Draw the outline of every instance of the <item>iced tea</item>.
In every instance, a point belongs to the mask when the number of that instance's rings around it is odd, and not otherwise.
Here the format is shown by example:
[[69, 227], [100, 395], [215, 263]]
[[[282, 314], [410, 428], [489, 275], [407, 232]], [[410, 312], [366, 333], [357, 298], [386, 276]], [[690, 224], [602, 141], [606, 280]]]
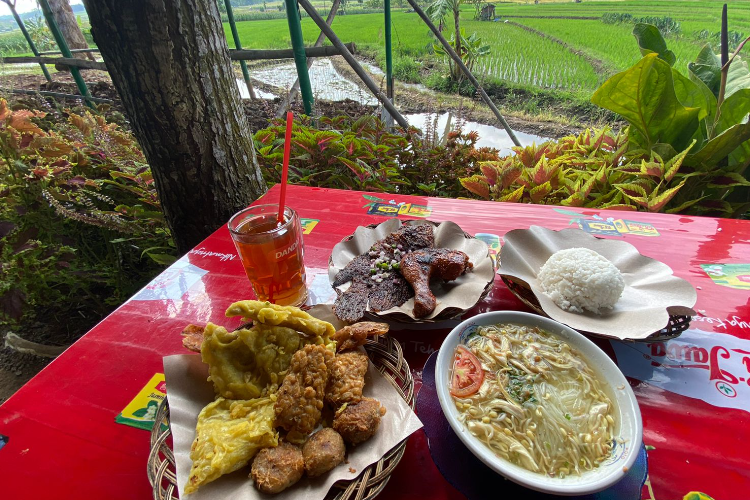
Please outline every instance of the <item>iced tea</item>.
[[302, 232], [298, 215], [289, 207], [285, 208], [285, 221], [281, 224], [277, 221], [278, 205], [257, 205], [236, 213], [229, 221], [229, 229], [246, 272], [258, 299], [282, 305], [302, 305], [307, 298], [306, 277], [303, 256]]

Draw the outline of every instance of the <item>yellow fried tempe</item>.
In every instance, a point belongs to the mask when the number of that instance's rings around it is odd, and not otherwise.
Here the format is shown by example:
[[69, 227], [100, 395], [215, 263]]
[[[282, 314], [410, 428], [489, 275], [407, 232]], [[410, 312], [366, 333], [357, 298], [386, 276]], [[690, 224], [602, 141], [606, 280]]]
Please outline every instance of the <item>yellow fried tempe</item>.
[[288, 306], [283, 306], [255, 300], [243, 300], [230, 305], [226, 312], [227, 317], [241, 316], [258, 323], [291, 328], [308, 335], [321, 337], [325, 343], [335, 332], [335, 328], [329, 323], [316, 318], [296, 307]]
[[350, 351], [337, 354], [333, 360], [328, 364], [329, 375], [325, 399], [329, 403], [336, 407], [346, 403], [354, 403], [359, 402], [362, 398], [362, 393], [365, 382], [364, 377], [368, 369], [368, 356], [362, 352], [356, 351]]
[[210, 403], [200, 412], [196, 428], [196, 436], [191, 448], [190, 456], [193, 461], [189, 477], [184, 490], [188, 494], [194, 492], [202, 485], [212, 481], [223, 475], [245, 467], [260, 449], [278, 445], [278, 434], [274, 428], [274, 401], [269, 397], [246, 401], [231, 401], [221, 397]]
[[345, 350], [353, 349], [365, 343], [367, 337], [386, 334], [389, 330], [389, 325], [385, 323], [369, 322], [360, 322], [346, 326], [335, 332], [331, 339], [337, 342], [337, 351], [341, 352]]
[[213, 382], [216, 395], [230, 399], [251, 399], [275, 392], [288, 371], [293, 354], [311, 340], [302, 338], [295, 330], [282, 327], [258, 325], [251, 328], [228, 332], [225, 328], [209, 323], [205, 328], [201, 351], [202, 360], [209, 365], [209, 379]]
[[293, 355], [289, 372], [286, 376], [277, 394], [277, 399], [275, 405], [276, 423], [291, 433], [308, 434], [314, 430], [320, 420], [326, 386], [328, 378], [327, 365], [332, 361], [334, 353], [326, 347], [318, 345], [307, 345]]

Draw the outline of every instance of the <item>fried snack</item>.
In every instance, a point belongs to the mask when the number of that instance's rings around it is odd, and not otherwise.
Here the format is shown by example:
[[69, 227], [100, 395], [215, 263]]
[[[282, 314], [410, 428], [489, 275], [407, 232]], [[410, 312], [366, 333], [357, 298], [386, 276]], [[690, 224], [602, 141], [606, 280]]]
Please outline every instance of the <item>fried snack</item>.
[[414, 289], [415, 295], [413, 313], [416, 318], [424, 317], [432, 313], [436, 306], [437, 300], [430, 288], [430, 280], [436, 278], [446, 281], [451, 281], [456, 279], [467, 271], [473, 268], [468, 256], [462, 251], [443, 248], [429, 248], [415, 251], [406, 255], [401, 259], [400, 266], [401, 273]]
[[342, 436], [331, 428], [323, 428], [311, 436], [305, 443], [302, 448], [302, 453], [304, 460], [304, 467], [306, 472], [309, 477], [315, 477], [323, 474], [331, 470], [344, 461], [345, 453], [345, 445]]
[[287, 327], [311, 336], [321, 337], [324, 343], [335, 332], [335, 328], [329, 323], [316, 318], [296, 307], [288, 306], [283, 306], [255, 300], [244, 300], [232, 304], [226, 311], [226, 317], [240, 316], [258, 323], [275, 326]]
[[368, 368], [368, 356], [358, 351], [352, 351], [338, 354], [329, 364], [328, 369], [329, 374], [325, 397], [325, 401], [336, 407], [346, 403], [354, 403], [359, 402], [362, 398], [362, 393], [365, 381], [364, 378]]
[[182, 342], [184, 347], [191, 351], [199, 353], [201, 352], [201, 346], [203, 341], [205, 328], [198, 325], [190, 324], [185, 327], [181, 333], [183, 337]]
[[213, 382], [216, 394], [229, 399], [252, 399], [275, 392], [289, 369], [293, 354], [311, 340], [302, 337], [292, 329], [276, 326], [257, 325], [251, 328], [229, 332], [223, 327], [208, 323], [204, 331], [204, 339], [201, 346], [202, 361], [209, 365], [209, 379]]
[[230, 473], [247, 465], [260, 448], [278, 445], [278, 435], [274, 428], [273, 400], [267, 397], [246, 401], [232, 401], [220, 398], [208, 404], [199, 414], [196, 429], [196, 436], [191, 448], [190, 457], [192, 461], [192, 467], [184, 491], [188, 494], [197, 490], [199, 486], [212, 481], [225, 474]]
[[289, 372], [285, 377], [277, 395], [275, 406], [276, 424], [293, 433], [306, 435], [313, 431], [320, 420], [328, 377], [327, 365], [331, 363], [334, 353], [326, 347], [318, 345], [307, 345], [293, 355]]
[[264, 493], [273, 494], [280, 492], [296, 483], [303, 475], [305, 468], [302, 451], [296, 445], [284, 442], [273, 448], [263, 448], [256, 456], [252, 464], [250, 476], [253, 480], [257, 489]]
[[368, 440], [376, 431], [379, 425], [381, 417], [386, 414], [386, 408], [380, 405], [380, 402], [372, 398], [364, 398], [358, 403], [350, 404], [346, 405], [339, 410], [336, 415], [333, 422], [333, 429], [339, 433], [346, 442], [355, 445]]
[[370, 322], [360, 322], [342, 328], [335, 332], [331, 339], [337, 342], [337, 351], [339, 352], [355, 348], [364, 344], [367, 337], [381, 335], [388, 333], [389, 328], [388, 324], [384, 323]]

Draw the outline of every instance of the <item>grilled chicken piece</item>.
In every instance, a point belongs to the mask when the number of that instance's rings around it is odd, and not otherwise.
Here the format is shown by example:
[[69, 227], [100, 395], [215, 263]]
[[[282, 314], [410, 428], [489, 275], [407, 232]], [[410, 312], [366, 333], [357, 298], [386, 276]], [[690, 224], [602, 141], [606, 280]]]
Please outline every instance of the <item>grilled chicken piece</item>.
[[448, 281], [454, 280], [468, 270], [473, 268], [468, 256], [461, 251], [442, 248], [435, 249], [429, 248], [409, 253], [402, 258], [400, 265], [400, 270], [405, 279], [410, 283], [415, 293], [414, 317], [420, 318], [429, 315], [436, 308], [436, 298], [429, 287], [431, 278], [436, 278]]
[[357, 256], [338, 272], [334, 279], [333, 286], [337, 287], [351, 281], [352, 285], [344, 292], [337, 291], [338, 295], [333, 307], [334, 312], [339, 319], [348, 322], [355, 322], [361, 319], [368, 307], [373, 311], [383, 311], [402, 304], [410, 298], [413, 293], [408, 283], [397, 271], [391, 271], [386, 278], [379, 282], [370, 279], [375, 260], [381, 257], [389, 261], [400, 261], [400, 256], [415, 250], [434, 246], [434, 235], [432, 226], [427, 224], [404, 225], [383, 239], [376, 242], [367, 253]]

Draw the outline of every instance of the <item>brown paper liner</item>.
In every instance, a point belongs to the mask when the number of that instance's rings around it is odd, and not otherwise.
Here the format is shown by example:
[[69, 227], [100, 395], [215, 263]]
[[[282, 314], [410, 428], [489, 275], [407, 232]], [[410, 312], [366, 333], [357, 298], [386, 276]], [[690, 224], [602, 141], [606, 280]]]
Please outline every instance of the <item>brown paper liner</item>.
[[[430, 221], [402, 221], [394, 217], [374, 227], [358, 227], [352, 235], [334, 246], [329, 263], [329, 279], [332, 284], [337, 273], [357, 256], [368, 251], [375, 242], [384, 238], [405, 224], [430, 224], [434, 225], [435, 247], [462, 251], [468, 255], [474, 269], [461, 276], [456, 280], [445, 283], [432, 283], [431, 288], [437, 299], [436, 308], [429, 316], [417, 319], [413, 315], [414, 299], [410, 299], [400, 306], [378, 312], [367, 310], [371, 315], [389, 320], [405, 322], [432, 322], [452, 318], [471, 308], [489, 292], [494, 281], [495, 268], [486, 243], [467, 234], [456, 224], [448, 221], [437, 224]], [[335, 288], [343, 292], [349, 287], [349, 282]]]
[[[526, 283], [537, 300], [543, 312], [553, 319], [581, 331], [624, 340], [644, 339], [664, 328], [670, 322], [670, 314], [694, 315], [693, 307], [697, 299], [697, 293], [690, 283], [673, 275], [671, 268], [660, 261], [641, 255], [634, 246], [624, 241], [597, 238], [579, 229], [567, 229], [556, 231], [533, 225], [527, 230], [514, 230], [505, 234], [498, 271], [501, 276]], [[565, 311], [557, 306], [542, 290], [537, 274], [541, 267], [554, 252], [573, 247], [587, 248], [597, 252], [612, 262], [621, 272], [625, 281], [625, 288], [619, 300], [612, 309], [598, 315], [590, 312], [576, 313]]]

